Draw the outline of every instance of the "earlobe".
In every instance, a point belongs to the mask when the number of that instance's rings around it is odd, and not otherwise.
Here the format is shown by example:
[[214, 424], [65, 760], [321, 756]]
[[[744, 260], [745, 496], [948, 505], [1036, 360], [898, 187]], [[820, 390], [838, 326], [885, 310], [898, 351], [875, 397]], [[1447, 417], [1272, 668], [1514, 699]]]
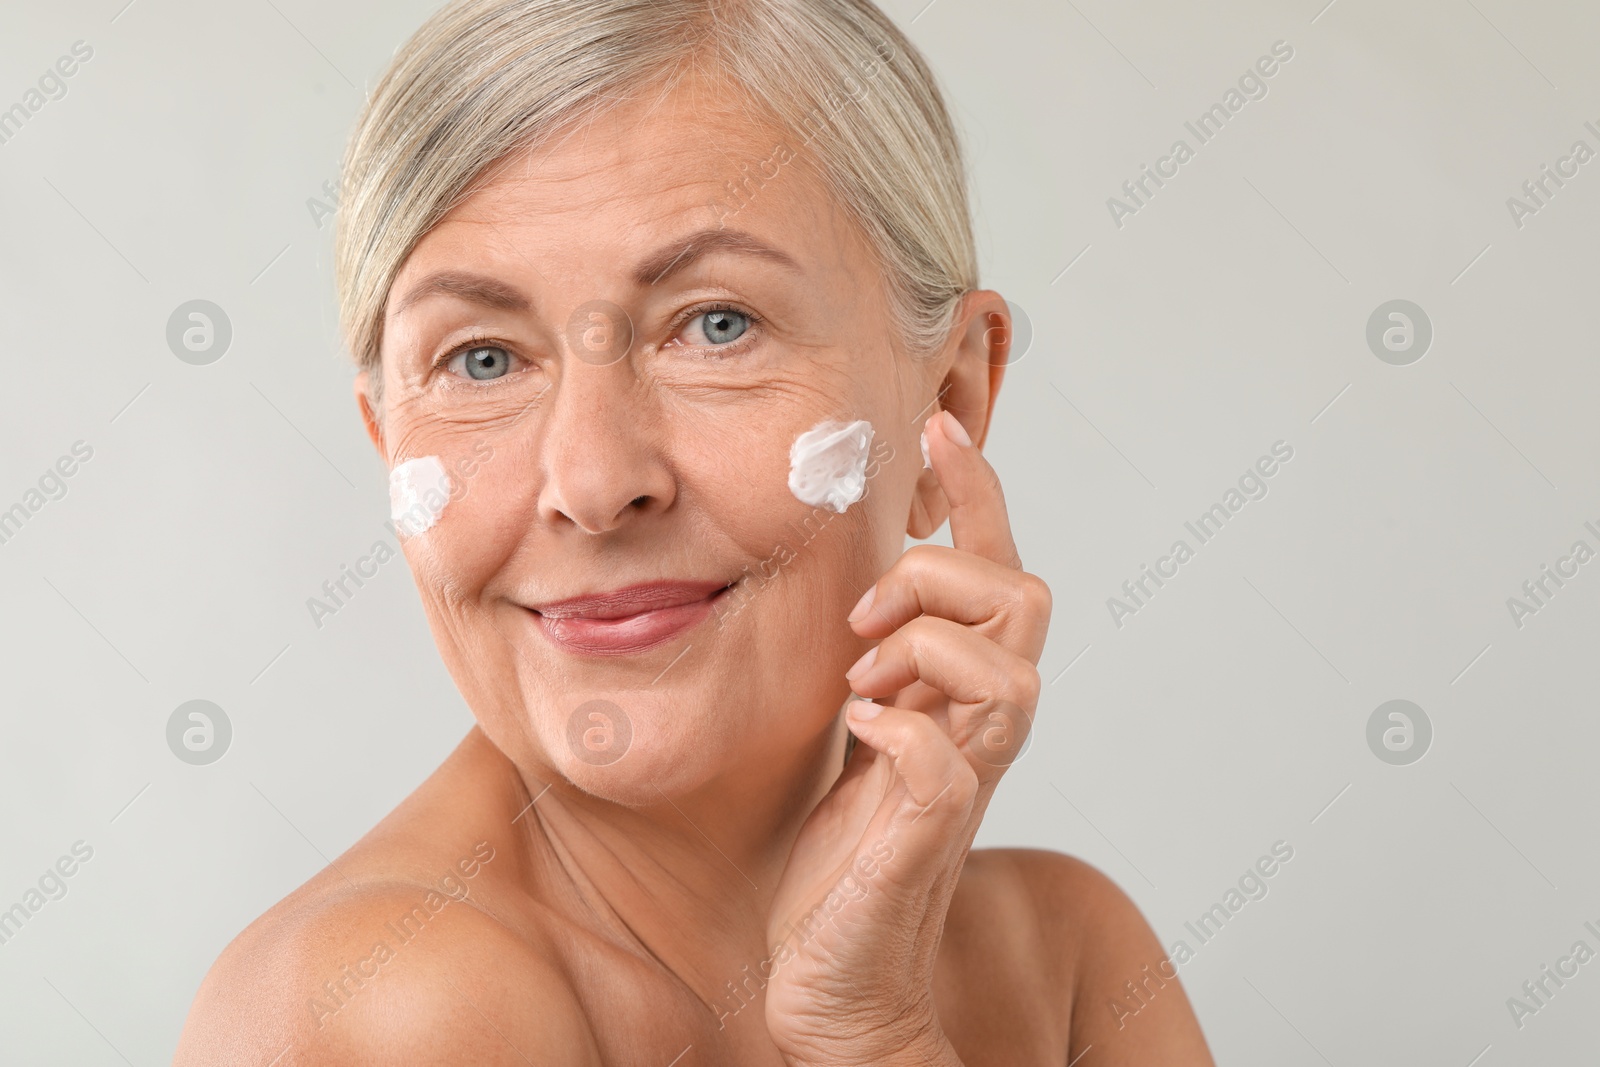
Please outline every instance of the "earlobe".
[[363, 370], [356, 375], [354, 382], [354, 391], [365, 427], [370, 439], [380, 455], [387, 461], [387, 453], [383, 438], [382, 426], [373, 404], [370, 389], [371, 381], [369, 371]]

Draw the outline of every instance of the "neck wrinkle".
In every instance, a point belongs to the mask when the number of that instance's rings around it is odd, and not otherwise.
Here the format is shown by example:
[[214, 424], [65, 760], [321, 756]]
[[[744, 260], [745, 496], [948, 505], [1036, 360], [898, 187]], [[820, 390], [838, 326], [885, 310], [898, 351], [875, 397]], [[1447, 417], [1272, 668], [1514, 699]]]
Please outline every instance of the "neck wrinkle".
[[[791, 846], [803, 820], [838, 778], [847, 735], [841, 716], [831, 728], [819, 754], [792, 763], [789, 776], [774, 775], [757, 791], [772, 799], [753, 805], [748, 782], [725, 782], [703, 789], [698, 797], [663, 798], [663, 803], [644, 809], [627, 808], [583, 794], [557, 774], [524, 819], [537, 882], [559, 893], [565, 917], [637, 957], [652, 962], [715, 1014], [726, 983], [767, 956], [767, 914]], [[738, 813], [714, 826], [690, 813]], [[538, 780], [521, 773], [529, 798], [540, 795], [527, 787]]]

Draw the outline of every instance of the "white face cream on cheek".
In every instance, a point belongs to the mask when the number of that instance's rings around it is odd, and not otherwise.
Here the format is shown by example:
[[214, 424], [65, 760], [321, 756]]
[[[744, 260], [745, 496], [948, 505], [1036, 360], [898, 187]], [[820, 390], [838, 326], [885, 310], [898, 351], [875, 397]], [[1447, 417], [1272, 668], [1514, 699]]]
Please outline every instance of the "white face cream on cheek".
[[797, 437], [790, 450], [789, 488], [800, 502], [816, 507], [827, 507], [840, 514], [864, 495], [866, 478], [865, 472], [874, 431], [870, 423], [863, 419], [847, 423], [830, 420], [822, 422]]
[[397, 529], [409, 536], [415, 536], [432, 527], [448, 504], [451, 487], [450, 481], [438, 457], [425, 456], [400, 463], [391, 470], [389, 479], [391, 518]]

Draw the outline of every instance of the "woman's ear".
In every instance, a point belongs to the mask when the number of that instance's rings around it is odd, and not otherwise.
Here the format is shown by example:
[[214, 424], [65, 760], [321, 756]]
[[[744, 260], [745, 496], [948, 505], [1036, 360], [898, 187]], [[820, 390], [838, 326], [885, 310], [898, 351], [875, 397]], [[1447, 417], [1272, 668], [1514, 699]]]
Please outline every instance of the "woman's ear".
[[[926, 416], [942, 409], [953, 413], [978, 448], [984, 444], [1011, 350], [1012, 320], [1006, 301], [994, 290], [976, 290], [966, 293], [945, 349], [935, 365], [945, 369], [934, 404], [927, 409]], [[920, 540], [933, 535], [947, 520], [950, 506], [931, 469], [924, 469], [917, 482], [907, 528], [908, 535]]]
[[382, 426], [372, 394], [372, 381], [369, 370], [362, 370], [355, 376], [354, 391], [365, 427], [369, 437], [382, 458], [387, 462], [387, 451], [384, 443]]

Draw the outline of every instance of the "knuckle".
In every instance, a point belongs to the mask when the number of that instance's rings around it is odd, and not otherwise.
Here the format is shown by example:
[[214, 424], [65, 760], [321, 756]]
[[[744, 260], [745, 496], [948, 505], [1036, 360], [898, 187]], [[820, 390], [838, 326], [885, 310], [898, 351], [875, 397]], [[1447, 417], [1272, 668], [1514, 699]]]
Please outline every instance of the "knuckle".
[[899, 756], [909, 753], [936, 751], [942, 738], [947, 740], [947, 736], [929, 716], [920, 712], [913, 712], [908, 716], [903, 716], [894, 728], [895, 736], [895, 748], [894, 755]]
[[1030, 615], [1048, 616], [1052, 609], [1053, 597], [1048, 585], [1040, 576], [1027, 572], [1023, 572], [1021, 599], [1024, 611]]
[[913, 635], [907, 632], [907, 624], [892, 632], [879, 642], [876, 664], [880, 666], [888, 663], [901, 664], [915, 661], [917, 654], [916, 645], [912, 639]]
[[894, 636], [900, 638], [911, 652], [920, 657], [932, 651], [942, 628], [940, 624], [948, 621], [932, 616], [922, 615], [907, 622], [899, 628]]
[[959, 811], [968, 812], [977, 799], [981, 783], [977, 772], [964, 760], [956, 760], [957, 766], [953, 769], [950, 785], [944, 797]]
[[943, 546], [923, 543], [907, 548], [895, 565], [902, 567], [909, 577], [914, 578], [936, 573], [945, 550]]
[[1024, 708], [1036, 707], [1042, 692], [1042, 680], [1039, 671], [1031, 664], [1025, 663], [1013, 673], [1013, 687], [1017, 694], [1019, 704]]

